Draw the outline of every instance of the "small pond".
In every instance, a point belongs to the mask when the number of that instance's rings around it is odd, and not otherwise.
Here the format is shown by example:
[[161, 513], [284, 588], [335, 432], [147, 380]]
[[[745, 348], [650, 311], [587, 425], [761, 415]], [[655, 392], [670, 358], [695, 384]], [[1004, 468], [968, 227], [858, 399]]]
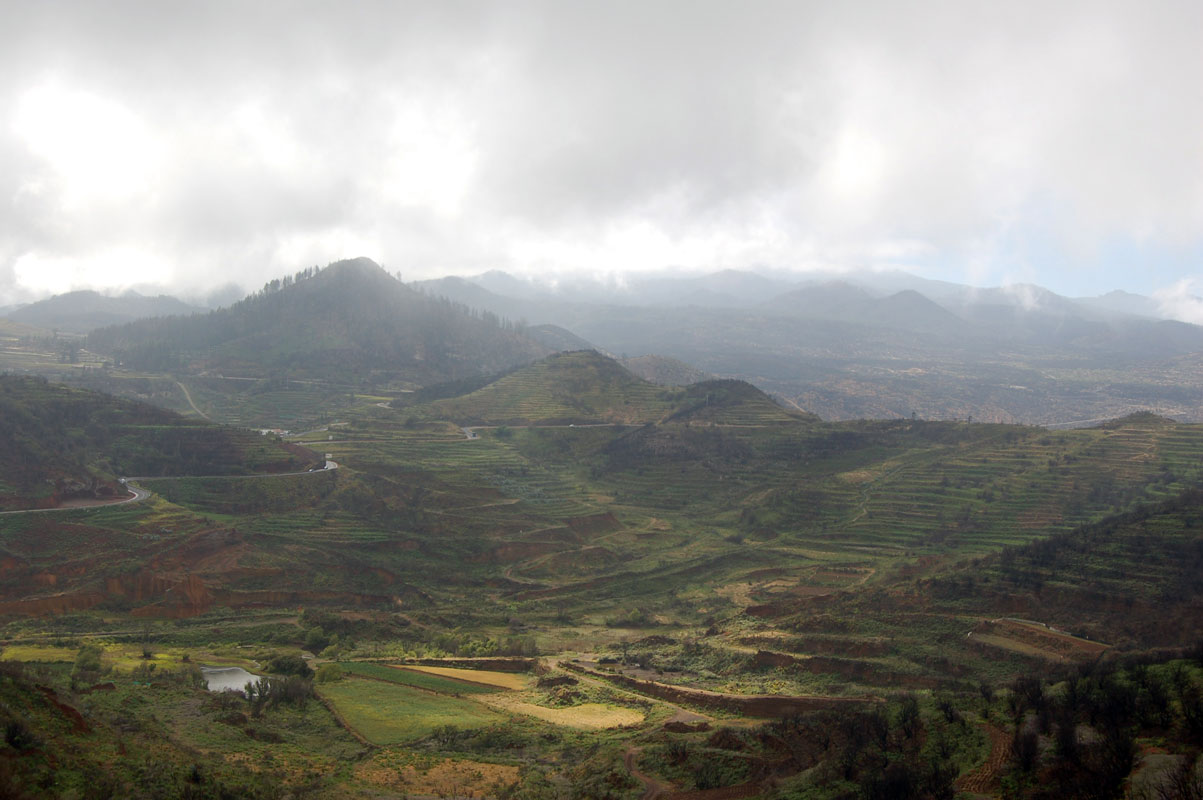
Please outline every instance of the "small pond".
[[257, 681], [260, 676], [251, 673], [240, 667], [206, 667], [201, 667], [202, 674], [207, 681], [209, 690], [215, 692], [235, 690], [241, 691], [246, 684]]

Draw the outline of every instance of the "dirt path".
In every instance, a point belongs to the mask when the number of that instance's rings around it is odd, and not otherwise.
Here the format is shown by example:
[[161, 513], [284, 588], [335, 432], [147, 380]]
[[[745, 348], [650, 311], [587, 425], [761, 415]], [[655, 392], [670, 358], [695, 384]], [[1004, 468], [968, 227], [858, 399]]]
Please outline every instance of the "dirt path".
[[176, 381], [176, 385], [181, 389], [190, 407], [202, 418], [211, 421], [209, 417], [196, 406], [190, 393], [186, 386], [181, 381]]
[[[875, 490], [882, 482], [890, 478], [908, 466], [904, 462], [886, 470], [866, 483], [860, 493], [858, 513], [846, 524], [853, 525], [868, 514], [867, 505]], [[890, 464], [888, 460], [885, 464]]]
[[666, 798], [673, 792], [673, 787], [658, 780], [638, 770], [636, 766], [638, 756], [643, 748], [637, 747], [630, 747], [624, 753], [624, 765], [630, 774], [644, 786], [644, 790], [640, 800], [656, 800], [660, 798]]
[[799, 411], [807, 414], [811, 413], [806, 409], [799, 405], [794, 399], [784, 395], [779, 395], [780, 398], [784, 400], [790, 405]]
[[976, 724], [989, 735], [991, 746], [990, 754], [981, 766], [958, 779], [955, 784], [957, 791], [981, 795], [988, 795], [1009, 758], [1011, 750], [1011, 741], [1007, 734], [993, 725], [984, 722]]

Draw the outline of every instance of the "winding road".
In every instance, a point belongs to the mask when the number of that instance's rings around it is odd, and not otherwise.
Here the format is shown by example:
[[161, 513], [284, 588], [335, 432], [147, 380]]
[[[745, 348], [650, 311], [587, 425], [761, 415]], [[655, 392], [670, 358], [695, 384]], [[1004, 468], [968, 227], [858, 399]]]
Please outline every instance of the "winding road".
[[265, 473], [250, 475], [164, 476], [145, 476], [120, 478], [119, 480], [133, 495], [119, 500], [67, 501], [70, 505], [61, 505], [53, 508], [25, 509], [0, 512], [0, 516], [23, 514], [63, 512], [114, 506], [143, 501], [151, 496], [151, 492], [136, 485], [134, 481], [178, 478], [231, 479], [253, 479], [296, 476], [325, 472], [339, 469], [339, 463], [327, 459], [323, 468], [287, 473]]

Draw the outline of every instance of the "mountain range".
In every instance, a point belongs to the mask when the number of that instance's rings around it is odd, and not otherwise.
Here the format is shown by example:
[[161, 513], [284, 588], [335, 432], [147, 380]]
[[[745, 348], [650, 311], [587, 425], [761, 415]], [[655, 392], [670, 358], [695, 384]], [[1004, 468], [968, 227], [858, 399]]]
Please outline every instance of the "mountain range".
[[493, 271], [473, 278], [445, 278], [418, 284], [424, 291], [513, 318], [561, 326], [606, 352], [628, 356], [651, 354], [675, 358], [710, 374], [747, 380], [797, 406], [831, 419], [919, 416], [936, 419], [973, 417], [991, 421], [1057, 424], [1120, 416], [1147, 408], [1178, 419], [1203, 420], [1197, 397], [1203, 388], [1194, 368], [1203, 352], [1203, 327], [1156, 317], [1153, 299], [1116, 292], [1097, 298], [1071, 299], [1030, 284], [981, 289], [894, 273], [870, 273], [803, 282], [727, 270], [693, 279], [646, 278], [622, 286], [585, 282], [545, 286]]
[[144, 318], [197, 313], [204, 310], [167, 295], [146, 296], [131, 291], [118, 296], [106, 296], [90, 290], [81, 290], [58, 295], [20, 307], [8, 309], [4, 315], [12, 320], [44, 329], [81, 334], [100, 327], [128, 322]]
[[1203, 420], [1203, 327], [1160, 318], [1155, 300], [1119, 291], [1093, 298], [1068, 298], [1031, 284], [981, 289], [893, 272], [806, 276], [731, 270], [700, 276], [655, 275], [630, 278], [624, 283], [576, 279], [543, 284], [498, 271], [405, 284], [367, 259], [352, 259], [271, 282], [263, 290], [219, 310], [202, 312], [170, 298], [104, 298], [91, 292], [64, 295], [11, 312], [8, 319], [64, 331], [85, 329], [117, 307], [155, 316], [91, 330], [85, 347], [100, 361], [157, 373], [350, 384], [386, 394], [501, 373], [554, 352], [598, 349], [657, 383], [682, 384], [715, 377], [749, 381], [789, 406], [834, 419], [911, 417], [1070, 425], [1148, 410], [1179, 420]]

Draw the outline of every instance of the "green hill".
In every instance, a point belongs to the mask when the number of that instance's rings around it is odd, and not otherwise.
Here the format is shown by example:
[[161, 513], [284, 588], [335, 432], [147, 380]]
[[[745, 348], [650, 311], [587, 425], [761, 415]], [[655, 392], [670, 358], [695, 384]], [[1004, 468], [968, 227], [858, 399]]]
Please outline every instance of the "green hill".
[[144, 318], [195, 313], [203, 310], [166, 295], [152, 297], [130, 292], [121, 296], [109, 297], [90, 290], [82, 290], [57, 295], [22, 307], [9, 313], [8, 319], [48, 330], [56, 330], [82, 334], [100, 327], [125, 323]]
[[665, 422], [722, 425], [746, 425], [751, 426], [790, 422], [800, 419], [819, 420], [815, 416], [802, 413], [791, 413], [783, 409], [759, 389], [744, 381], [727, 379], [723, 380], [710, 380], [692, 384], [682, 389], [678, 408], [664, 419]]
[[34, 377], [0, 376], [0, 508], [52, 507], [66, 499], [124, 494], [114, 480], [120, 476], [191, 475], [212, 474], [233, 475], [306, 469], [314, 464], [315, 456], [299, 448], [288, 449], [254, 431], [232, 429], [186, 419], [174, 413], [148, 405], [55, 384]]
[[763, 392], [742, 381], [710, 381], [681, 388], [660, 387], [633, 374], [616, 361], [591, 350], [556, 354], [516, 371], [466, 395], [439, 401], [428, 407], [432, 415], [465, 424], [587, 424], [591, 423], [642, 424], [657, 422], [684, 422], [704, 424], [763, 424], [797, 419], [775, 405]]
[[525, 424], [616, 423], [639, 424], [658, 420], [673, 409], [672, 393], [633, 375], [616, 362], [593, 351], [575, 351], [551, 356], [519, 370], [467, 395], [436, 402], [429, 407], [434, 415], [464, 424]]
[[496, 371], [546, 355], [551, 350], [533, 341], [512, 325], [487, 312], [472, 312], [463, 306], [411, 290], [367, 258], [337, 262], [322, 270], [304, 270], [295, 276], [271, 282], [263, 290], [231, 306], [202, 315], [144, 320], [91, 333], [88, 348], [112, 356], [125, 366], [138, 369], [219, 372], [236, 375], [303, 377], [351, 382], [404, 382], [422, 385]]

